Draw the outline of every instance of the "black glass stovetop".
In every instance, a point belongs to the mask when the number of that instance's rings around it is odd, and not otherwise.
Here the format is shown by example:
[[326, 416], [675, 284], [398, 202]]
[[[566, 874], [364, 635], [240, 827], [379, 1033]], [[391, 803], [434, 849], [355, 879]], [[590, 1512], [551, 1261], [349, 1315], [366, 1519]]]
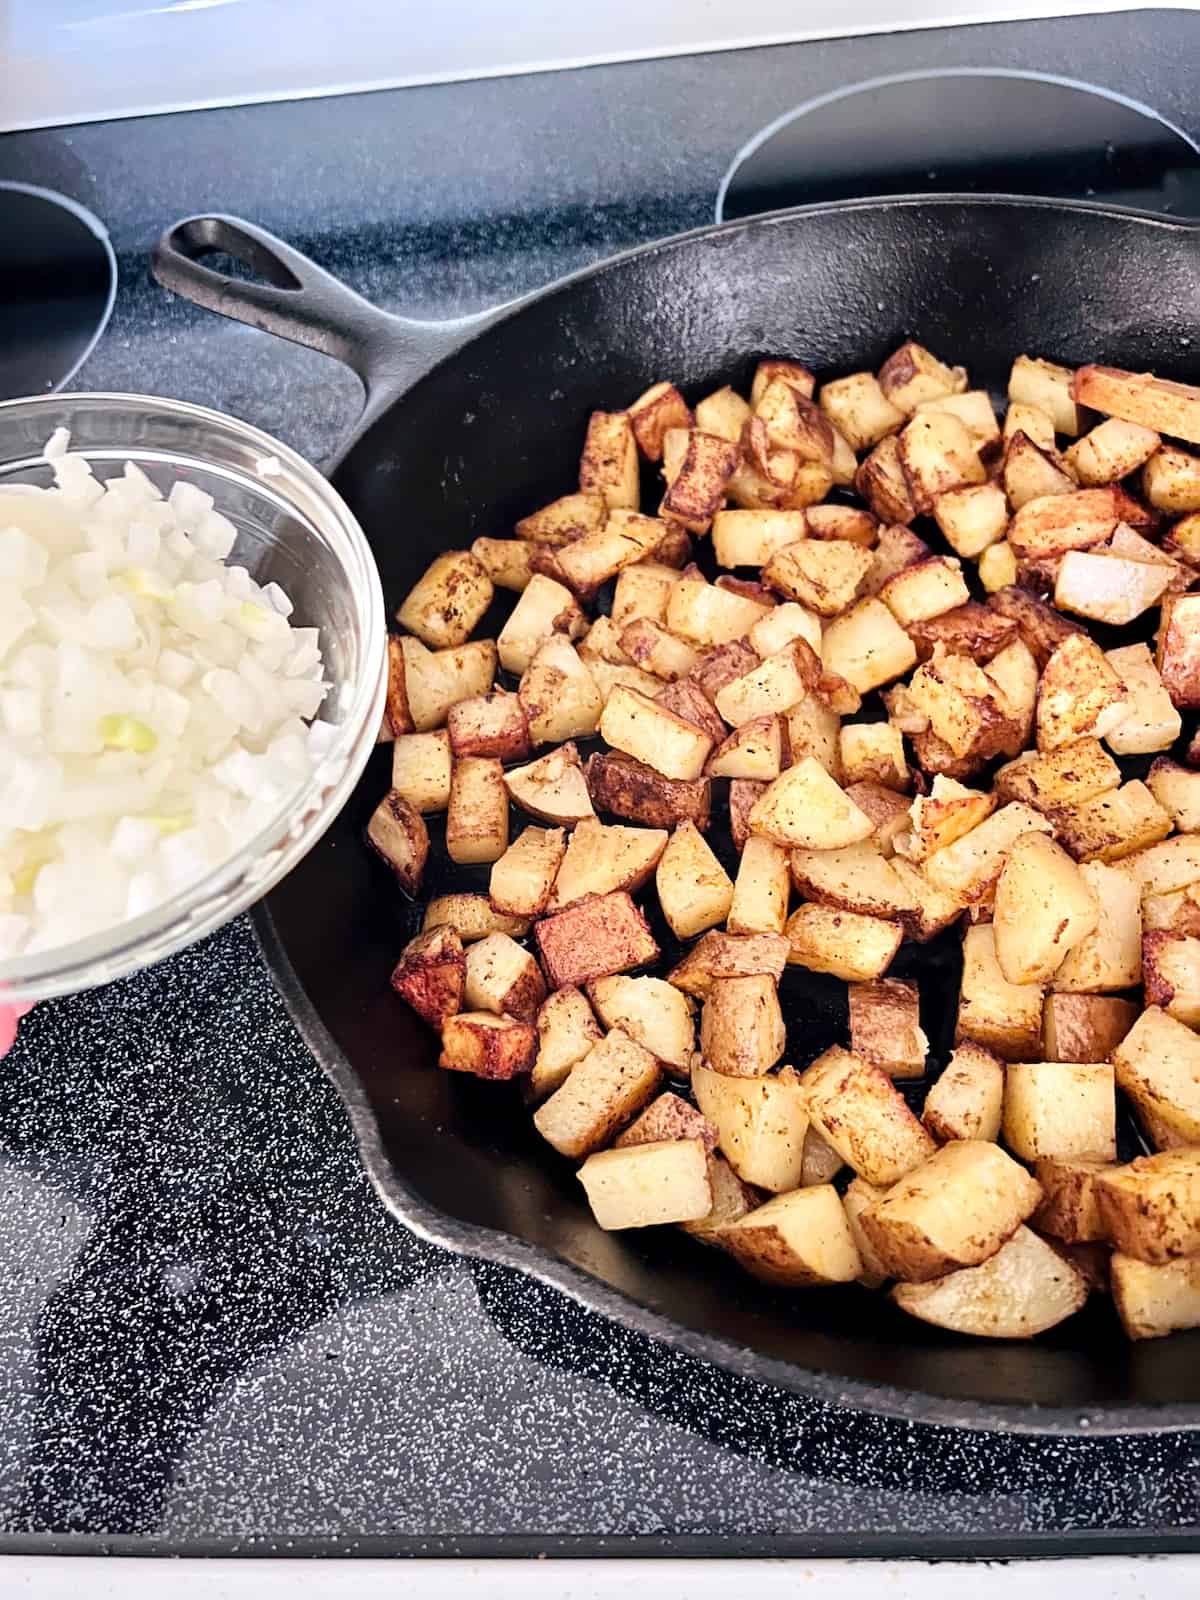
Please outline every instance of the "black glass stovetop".
[[[391, 1222], [362, 1174], [339, 1102], [292, 1029], [243, 921], [146, 975], [35, 1010], [0, 1073], [0, 1549], [385, 1553], [997, 1553], [1200, 1548], [1200, 1437], [1183, 1434], [1117, 1439], [987, 1435], [902, 1424], [759, 1388], [612, 1326], [520, 1275], [448, 1256]], [[319, 460], [329, 456], [357, 414], [357, 384], [332, 362], [173, 302], [149, 280], [146, 252], [168, 220], [205, 209], [245, 214], [297, 243], [374, 300], [419, 317], [454, 317], [513, 297], [610, 252], [712, 220], [720, 194], [726, 215], [845, 193], [943, 187], [1038, 189], [1200, 214], [1194, 74], [1200, 15], [1159, 11], [766, 48], [527, 77], [118, 122], [0, 137], [0, 179], [60, 193], [98, 216], [116, 248], [119, 288], [111, 319], [72, 385], [169, 393], [241, 415]], [[46, 361], [35, 386], [62, 378]]]

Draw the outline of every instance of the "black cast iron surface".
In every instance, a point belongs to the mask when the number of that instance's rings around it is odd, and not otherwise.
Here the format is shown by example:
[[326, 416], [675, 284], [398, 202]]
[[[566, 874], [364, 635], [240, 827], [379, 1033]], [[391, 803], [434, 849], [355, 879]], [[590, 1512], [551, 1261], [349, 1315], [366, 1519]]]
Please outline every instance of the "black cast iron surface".
[[[149, 975], [35, 1012], [1, 1071], [0, 1154], [6, 1203], [0, 1221], [0, 1545], [72, 1548], [503, 1550], [915, 1551], [1172, 1548], [1193, 1540], [1200, 1522], [1200, 1439], [1180, 1433], [1130, 1439], [1000, 1437], [886, 1421], [755, 1386], [621, 1330], [511, 1271], [467, 1263], [422, 1244], [390, 1223], [359, 1170], [342, 1107], [295, 1035], [241, 924]], [[145, 253], [165, 220], [202, 209], [238, 209], [304, 246], [374, 299], [414, 314], [452, 316], [509, 297], [617, 248], [709, 220], [715, 187], [736, 146], [776, 113], [833, 83], [903, 66], [1004, 61], [1095, 76], [1188, 122], [1186, 75], [1174, 65], [1194, 55], [1198, 19], [1160, 14], [825, 45], [20, 136], [0, 141], [0, 176], [58, 187], [98, 211], [117, 245], [123, 281], [113, 322], [80, 385], [168, 392], [243, 414], [319, 459], [354, 420], [356, 384], [328, 362], [172, 303], [146, 280]]]

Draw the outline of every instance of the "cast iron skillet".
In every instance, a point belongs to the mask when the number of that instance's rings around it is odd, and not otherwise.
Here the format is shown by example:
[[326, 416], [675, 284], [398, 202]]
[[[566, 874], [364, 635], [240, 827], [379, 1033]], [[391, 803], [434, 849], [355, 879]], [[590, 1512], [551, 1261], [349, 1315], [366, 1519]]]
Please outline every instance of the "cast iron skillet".
[[[508, 536], [516, 518], [572, 487], [585, 418], [593, 407], [620, 405], [657, 378], [672, 377], [694, 398], [726, 381], [746, 387], [757, 355], [797, 356], [824, 374], [875, 366], [908, 335], [969, 366], [974, 382], [1002, 392], [1013, 353], [1029, 350], [1074, 364], [1091, 359], [1200, 381], [1200, 228], [1099, 206], [997, 197], [916, 197], [807, 208], [704, 230], [631, 252], [473, 322], [424, 326], [383, 314], [266, 232], [226, 217], [194, 217], [168, 230], [153, 264], [161, 283], [204, 306], [339, 357], [361, 377], [368, 397], [362, 423], [332, 469], [333, 480], [361, 520], [378, 559], [389, 606], [394, 607], [434, 554], [482, 535]], [[388, 972], [420, 917], [360, 842], [369, 813], [388, 785], [389, 751], [380, 749], [341, 818], [255, 916], [263, 947], [300, 1029], [347, 1104], [366, 1165], [385, 1201], [405, 1224], [446, 1247], [521, 1267], [617, 1320], [740, 1373], [834, 1401], [914, 1419], [1005, 1429], [1123, 1431], [1200, 1426], [1200, 1333], [1131, 1347], [1102, 1301], [1031, 1344], [967, 1342], [904, 1318], [883, 1299], [854, 1289], [785, 1295], [765, 1288], [674, 1230], [607, 1236], [594, 1227], [570, 1168], [535, 1138], [517, 1092], [434, 1070], [435, 1038], [388, 989]], [[845, 1029], [843, 985], [789, 969], [783, 991], [791, 1061], [801, 1066]], [[957, 947], [953, 938], [900, 958], [921, 982], [923, 1017], [936, 1054], [945, 1059], [953, 1023]], [[240, 258], [260, 281], [227, 277], [202, 263], [217, 250]], [[446, 886], [435, 859], [430, 893]]]

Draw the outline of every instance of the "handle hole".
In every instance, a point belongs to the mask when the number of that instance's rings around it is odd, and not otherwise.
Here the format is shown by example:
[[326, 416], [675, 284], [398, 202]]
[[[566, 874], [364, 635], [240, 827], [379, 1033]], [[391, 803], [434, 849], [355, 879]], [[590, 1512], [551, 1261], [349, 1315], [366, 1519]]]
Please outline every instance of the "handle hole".
[[278, 289], [295, 292], [303, 287], [299, 278], [274, 252], [247, 233], [221, 218], [202, 218], [183, 225], [176, 234], [176, 246], [189, 258], [226, 277], [240, 281], [265, 283]]
[[228, 278], [249, 282], [266, 282], [277, 288], [294, 291], [301, 287], [297, 279], [284, 268], [276, 266], [270, 271], [259, 270], [241, 258], [217, 247], [200, 251], [195, 258], [204, 265]]

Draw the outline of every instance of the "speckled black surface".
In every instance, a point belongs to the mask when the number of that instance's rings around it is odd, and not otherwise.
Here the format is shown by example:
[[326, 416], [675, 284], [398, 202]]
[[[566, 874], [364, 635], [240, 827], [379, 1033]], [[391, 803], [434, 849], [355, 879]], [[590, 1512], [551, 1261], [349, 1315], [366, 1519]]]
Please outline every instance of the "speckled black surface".
[[[541, 1551], [916, 1552], [1177, 1547], [1200, 1531], [1200, 1438], [1182, 1435], [1123, 1440], [1000, 1438], [888, 1422], [765, 1391], [607, 1325], [550, 1291], [498, 1268], [461, 1262], [419, 1242], [390, 1221], [361, 1173], [339, 1100], [306, 1054], [241, 922], [159, 969], [105, 990], [39, 1007], [0, 1073], [0, 1548]], [[356, 415], [357, 383], [326, 361], [170, 302], [148, 279], [144, 254], [163, 223], [204, 208], [241, 212], [294, 240], [381, 303], [422, 316], [456, 315], [511, 296], [616, 248], [710, 220], [718, 180], [741, 141], [781, 111], [842, 81], [927, 65], [1008, 64], [1095, 78], [1200, 131], [1190, 80], [1200, 17], [1163, 13], [805, 46], [0, 138], [0, 176], [57, 187], [92, 207], [112, 230], [122, 282], [113, 323], [80, 377], [80, 387], [145, 389], [205, 402], [249, 418], [317, 459], [329, 455]]]

